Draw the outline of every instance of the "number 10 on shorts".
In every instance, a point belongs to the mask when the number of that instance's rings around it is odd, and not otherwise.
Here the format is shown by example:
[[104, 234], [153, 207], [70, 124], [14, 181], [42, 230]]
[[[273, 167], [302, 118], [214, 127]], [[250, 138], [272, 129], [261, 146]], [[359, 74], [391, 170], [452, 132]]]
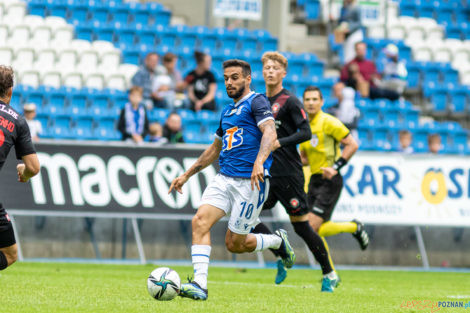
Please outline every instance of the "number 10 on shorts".
[[[247, 207], [247, 202], [243, 201], [245, 202], [241, 202], [242, 209], [239, 217], [242, 217], [245, 212], [245, 217], [246, 219], [250, 219], [252, 215], [254, 207], [254, 205], [253, 204], [249, 204]], [[245, 211], [246, 208], [246, 213]]]

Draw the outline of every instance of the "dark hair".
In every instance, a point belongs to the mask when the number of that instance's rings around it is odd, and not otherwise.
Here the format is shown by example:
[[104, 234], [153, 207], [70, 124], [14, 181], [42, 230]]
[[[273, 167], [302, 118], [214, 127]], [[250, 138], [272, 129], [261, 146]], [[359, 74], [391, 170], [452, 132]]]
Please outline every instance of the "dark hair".
[[240, 67], [242, 68], [242, 72], [245, 77], [249, 75], [251, 75], [251, 67], [249, 63], [245, 61], [237, 59], [229, 59], [231, 60], [224, 61], [223, 64], [223, 69], [225, 69], [229, 67]]
[[170, 52], [167, 52], [163, 57], [163, 62], [166, 63], [172, 62], [173, 60], [177, 58], [178, 57], [174, 54]]
[[4, 97], [6, 96], [8, 91], [14, 84], [14, 73], [13, 69], [9, 66], [0, 65], [0, 97]]
[[199, 66], [200, 63], [204, 62], [204, 58], [206, 57], [206, 54], [202, 52], [198, 51], [195, 51], [194, 54], [195, 60], [196, 58], [196, 62]]
[[305, 96], [306, 92], [315, 91], [317, 91], [319, 93], [321, 101], [322, 99], [323, 101], [323, 96], [321, 91], [318, 87], [314, 86], [310, 86], [306, 87], [306, 88], [303, 93], [303, 98], [305, 98]]

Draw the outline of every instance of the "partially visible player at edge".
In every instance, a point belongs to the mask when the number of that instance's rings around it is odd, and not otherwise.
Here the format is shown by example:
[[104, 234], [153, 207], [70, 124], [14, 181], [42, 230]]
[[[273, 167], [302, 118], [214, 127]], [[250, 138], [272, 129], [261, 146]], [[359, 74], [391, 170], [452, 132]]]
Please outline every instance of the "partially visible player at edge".
[[[302, 170], [302, 165], [296, 145], [311, 138], [311, 132], [308, 119], [302, 104], [299, 99], [283, 88], [283, 80], [286, 75], [288, 60], [281, 54], [277, 52], [267, 52], [262, 56], [263, 74], [266, 86], [266, 94], [270, 102], [275, 120], [278, 140], [274, 143], [276, 149], [273, 153], [273, 164], [271, 170], [272, 178], [270, 179], [271, 185], [268, 197], [263, 209], [272, 209], [279, 200], [289, 215], [293, 227], [296, 233], [302, 238], [321, 266], [323, 275], [322, 286], [321, 290], [325, 292], [332, 292], [337, 285], [339, 279], [333, 267], [327, 250], [321, 237], [313, 230], [308, 221], [308, 210], [307, 199], [304, 187], [305, 182]], [[277, 263], [277, 272], [275, 283], [279, 285], [286, 277], [287, 273], [284, 266], [289, 268], [288, 264], [284, 264], [280, 259]], [[268, 227], [261, 222], [253, 229], [252, 233], [271, 233]], [[272, 250], [275, 255], [279, 256], [278, 251]]]
[[[341, 233], [351, 233], [358, 241], [362, 250], [367, 249], [369, 238], [363, 224], [357, 220], [341, 223], [330, 221], [335, 206], [340, 196], [343, 185], [343, 179], [339, 170], [347, 164], [358, 148], [358, 144], [343, 123], [335, 117], [323, 112], [322, 108], [324, 100], [319, 88], [311, 86], [306, 88], [303, 95], [304, 105], [309, 115], [312, 134], [312, 139], [301, 144], [300, 149], [303, 164], [310, 166], [311, 175], [308, 188], [309, 218], [310, 225], [323, 237], [331, 236]], [[341, 143], [344, 150], [339, 149]]]
[[256, 252], [270, 248], [279, 249], [286, 263], [294, 264], [295, 254], [288, 241], [286, 231], [278, 230], [276, 234], [250, 234], [250, 230], [255, 226], [265, 200], [269, 191], [269, 171], [272, 161], [272, 149], [277, 137], [271, 108], [265, 96], [250, 90], [251, 78], [251, 67], [247, 62], [234, 59], [223, 62], [225, 84], [227, 95], [235, 101], [222, 109], [220, 125], [216, 132], [214, 141], [210, 147], [204, 151], [193, 166], [183, 174], [173, 180], [169, 192], [175, 189], [182, 194], [182, 187], [189, 178], [211, 164], [219, 157], [220, 171], [205, 189], [197, 212], [192, 220], [192, 245], [191, 252], [194, 269], [194, 280], [181, 286], [180, 296], [198, 300], [206, 300], [208, 296], [207, 284], [208, 268], [211, 249], [210, 228], [225, 215], [230, 215], [225, 240], [226, 248], [233, 253]]
[[[40, 168], [39, 162], [31, 138], [29, 128], [25, 119], [17, 112], [11, 108], [9, 104], [11, 99], [14, 81], [14, 73], [11, 67], [0, 65], [0, 163], [0, 169], [2, 168], [11, 149], [14, 145], [17, 159], [21, 159], [24, 164], [17, 164], [18, 181], [25, 183], [39, 172]], [[2, 204], [0, 204], [0, 270], [3, 270], [14, 263], [17, 259], [17, 246], [11, 221], [7, 213]]]

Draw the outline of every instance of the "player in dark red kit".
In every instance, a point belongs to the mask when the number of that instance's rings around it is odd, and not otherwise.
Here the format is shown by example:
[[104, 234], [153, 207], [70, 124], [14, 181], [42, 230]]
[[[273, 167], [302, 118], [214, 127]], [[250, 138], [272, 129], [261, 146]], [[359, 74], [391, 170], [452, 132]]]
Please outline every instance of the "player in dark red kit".
[[[270, 102], [275, 120], [278, 139], [275, 143], [273, 156], [271, 188], [263, 209], [271, 209], [279, 200], [290, 216], [291, 222], [295, 231], [305, 242], [321, 266], [323, 274], [322, 291], [331, 292], [338, 283], [339, 279], [334, 269], [327, 250], [322, 239], [308, 223], [308, 208], [306, 194], [304, 188], [304, 177], [301, 160], [296, 145], [308, 140], [312, 137], [308, 119], [301, 102], [282, 86], [283, 79], [286, 75], [287, 59], [278, 52], [267, 52], [262, 56], [263, 70], [263, 75], [266, 85], [266, 94]], [[275, 282], [279, 285], [285, 278], [287, 273], [281, 260], [277, 260], [278, 271]], [[253, 229], [253, 233], [271, 233], [268, 227], [261, 222]], [[277, 251], [272, 250], [275, 255], [279, 255]]]
[[[17, 158], [22, 160], [23, 164], [17, 164], [18, 177], [18, 181], [22, 182], [26, 182], [38, 173], [40, 169], [39, 162], [34, 147], [32, 143], [29, 129], [25, 119], [17, 112], [11, 108], [9, 104], [12, 96], [12, 92], [14, 81], [14, 73], [12, 68], [0, 65], [0, 170], [5, 162], [11, 148], [14, 146]], [[17, 247], [13, 229], [10, 219], [2, 204], [0, 204], [0, 270], [3, 270], [16, 261], [17, 257]]]

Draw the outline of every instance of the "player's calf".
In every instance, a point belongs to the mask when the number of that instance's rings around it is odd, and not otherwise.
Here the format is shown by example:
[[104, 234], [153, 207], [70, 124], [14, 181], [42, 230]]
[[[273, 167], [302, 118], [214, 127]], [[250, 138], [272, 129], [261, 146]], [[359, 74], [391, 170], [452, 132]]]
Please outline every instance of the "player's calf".
[[13, 264], [17, 259], [17, 250], [15, 249], [8, 249], [12, 251], [5, 251], [7, 250], [0, 251], [0, 270], [4, 270], [5, 269], [9, 266]]

